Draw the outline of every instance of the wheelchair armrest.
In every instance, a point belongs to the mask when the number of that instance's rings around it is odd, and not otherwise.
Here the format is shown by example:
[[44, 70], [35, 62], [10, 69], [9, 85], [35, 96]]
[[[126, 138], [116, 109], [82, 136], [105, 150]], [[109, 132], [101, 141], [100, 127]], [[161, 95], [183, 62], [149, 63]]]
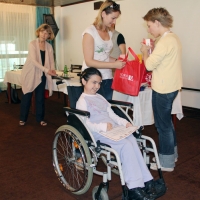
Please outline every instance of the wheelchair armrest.
[[122, 106], [126, 106], [132, 108], [133, 106], [133, 104], [129, 102], [126, 102], [114, 100], [108, 100], [109, 103], [114, 104], [121, 105]]
[[90, 112], [77, 109], [73, 109], [68, 107], [64, 107], [64, 111], [66, 111], [73, 114], [78, 114], [83, 116], [90, 117]]

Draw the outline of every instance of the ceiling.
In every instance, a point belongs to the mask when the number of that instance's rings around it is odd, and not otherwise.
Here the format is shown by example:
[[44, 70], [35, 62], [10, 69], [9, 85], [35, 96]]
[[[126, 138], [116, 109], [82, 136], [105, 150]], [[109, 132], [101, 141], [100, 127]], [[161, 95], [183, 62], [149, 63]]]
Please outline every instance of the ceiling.
[[75, 4], [82, 3], [90, 1], [95, 1], [93, 0], [0, 0], [0, 2], [5, 3], [19, 4], [23, 5], [27, 5], [42, 6], [54, 7], [55, 6], [67, 6]]

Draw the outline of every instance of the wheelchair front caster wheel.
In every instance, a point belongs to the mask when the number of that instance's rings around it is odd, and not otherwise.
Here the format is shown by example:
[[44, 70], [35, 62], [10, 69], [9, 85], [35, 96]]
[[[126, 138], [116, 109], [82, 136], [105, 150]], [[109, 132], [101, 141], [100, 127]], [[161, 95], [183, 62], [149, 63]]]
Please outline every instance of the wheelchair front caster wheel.
[[95, 194], [97, 193], [99, 186], [95, 186], [92, 191], [92, 199], [95, 200], [109, 200], [108, 195], [105, 189], [103, 187], [100, 193], [99, 199], [95, 199]]

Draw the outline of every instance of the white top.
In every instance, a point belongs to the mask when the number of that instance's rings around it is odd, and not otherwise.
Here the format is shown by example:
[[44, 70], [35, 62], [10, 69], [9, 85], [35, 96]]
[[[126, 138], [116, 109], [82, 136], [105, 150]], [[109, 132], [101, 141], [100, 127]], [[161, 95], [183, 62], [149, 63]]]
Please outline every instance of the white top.
[[99, 94], [94, 95], [90, 95], [83, 93], [82, 94], [77, 102], [76, 107], [78, 109], [90, 112], [90, 119], [89, 117], [86, 121], [86, 123], [90, 130], [93, 134], [96, 139], [96, 133], [97, 135], [100, 131], [104, 131], [104, 133], [107, 129], [107, 124], [108, 122], [112, 124], [114, 129], [117, 125], [127, 126], [125, 125], [129, 122], [115, 114], [111, 108], [111, 106], [104, 97]]
[[[110, 52], [111, 51], [113, 47], [112, 39], [112, 32], [110, 31], [108, 32], [110, 37], [110, 40], [106, 41], [102, 39], [98, 33], [98, 32], [94, 25], [90, 25], [89, 27], [85, 29], [85, 30], [82, 34], [82, 36], [86, 33], [90, 34], [94, 39], [94, 59], [98, 61], [100, 61], [109, 62], [109, 58]], [[101, 72], [103, 80], [106, 79], [110, 79], [113, 77], [112, 74], [112, 70], [110, 69], [97, 69]], [[85, 62], [85, 60], [84, 59], [82, 67], [82, 71], [88, 67]]]

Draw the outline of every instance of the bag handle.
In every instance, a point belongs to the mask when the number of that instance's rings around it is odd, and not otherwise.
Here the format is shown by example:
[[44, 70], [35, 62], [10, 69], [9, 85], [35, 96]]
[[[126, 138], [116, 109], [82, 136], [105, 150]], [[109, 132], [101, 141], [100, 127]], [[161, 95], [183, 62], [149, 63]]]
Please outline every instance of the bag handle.
[[135, 60], [139, 62], [140, 61], [138, 57], [132, 49], [130, 46], [128, 49], [131, 54], [132, 54], [135, 59]]
[[126, 62], [129, 54], [129, 51], [135, 59], [136, 61], [140, 62], [139, 58], [138, 57], [133, 50], [132, 50], [129, 46], [128, 51], [124, 59], [120, 58], [118, 59]]

